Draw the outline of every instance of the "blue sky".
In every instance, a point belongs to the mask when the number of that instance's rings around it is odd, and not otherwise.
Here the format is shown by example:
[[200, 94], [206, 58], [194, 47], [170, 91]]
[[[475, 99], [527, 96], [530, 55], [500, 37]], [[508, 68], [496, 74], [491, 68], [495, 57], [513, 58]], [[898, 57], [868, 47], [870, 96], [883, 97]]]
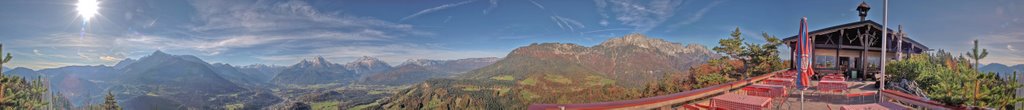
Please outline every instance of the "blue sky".
[[[502, 57], [513, 49], [537, 42], [563, 42], [592, 46], [612, 37], [633, 33], [640, 33], [674, 42], [702, 44], [709, 47], [717, 45], [717, 39], [726, 38], [731, 30], [739, 26], [751, 42], [764, 42], [759, 36], [763, 31], [782, 38], [797, 34], [799, 18], [807, 17], [812, 30], [859, 20], [854, 7], [863, 1], [798, 1], [730, 0], [726, 1], [668, 0], [100, 0], [100, 14], [83, 25], [75, 10], [76, 0], [8, 0], [0, 4], [0, 43], [5, 44], [4, 50], [13, 54], [15, 59], [10, 66], [27, 67], [38, 69], [74, 65], [111, 65], [124, 58], [138, 58], [159, 50], [169, 53], [194, 55], [211, 62], [223, 62], [237, 65], [262, 64], [291, 65], [305, 58], [323, 56], [334, 62], [347, 62], [362, 56], [373, 56], [395, 65], [409, 59], [454, 59], [476, 57]], [[891, 1], [889, 25], [903, 25], [911, 38], [937, 49], [944, 49], [959, 53], [966, 52], [972, 39], [979, 39], [992, 54], [982, 63], [1024, 64], [1024, 52], [1019, 51], [1024, 45], [1024, 2], [1013, 0], [992, 0], [988, 1]], [[882, 0], [868, 0], [872, 8], [869, 19], [881, 22]]]

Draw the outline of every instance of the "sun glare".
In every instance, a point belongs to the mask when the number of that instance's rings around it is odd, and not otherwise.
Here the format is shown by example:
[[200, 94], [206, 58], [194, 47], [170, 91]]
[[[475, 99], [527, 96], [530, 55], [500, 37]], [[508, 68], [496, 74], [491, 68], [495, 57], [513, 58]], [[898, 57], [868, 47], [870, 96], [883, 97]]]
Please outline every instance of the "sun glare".
[[79, 0], [77, 4], [76, 3], [77, 8], [76, 9], [81, 17], [82, 17], [84, 21], [88, 21], [89, 20], [98, 13], [99, 8], [99, 2], [95, 0]]

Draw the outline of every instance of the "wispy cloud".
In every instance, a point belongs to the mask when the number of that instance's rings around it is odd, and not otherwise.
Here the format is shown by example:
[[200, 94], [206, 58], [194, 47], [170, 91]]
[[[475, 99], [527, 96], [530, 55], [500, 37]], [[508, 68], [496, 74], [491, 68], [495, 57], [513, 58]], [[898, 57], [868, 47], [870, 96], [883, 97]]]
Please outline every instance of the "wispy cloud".
[[552, 21], [556, 23], [558, 26], [564, 30], [567, 29], [572, 32], [575, 32], [575, 30], [581, 28], [585, 28], [586, 26], [580, 22], [575, 20], [559, 16], [551, 16]]
[[490, 14], [488, 13], [492, 11], [498, 7], [498, 2], [500, 1], [496, 0], [489, 0], [489, 2], [490, 6], [482, 12], [485, 14]]
[[634, 27], [638, 32], [643, 33], [657, 27], [674, 15], [677, 8], [681, 5], [682, 1], [678, 0], [654, 0], [644, 3], [639, 1], [627, 0], [596, 0], [595, 2], [598, 8], [598, 12], [605, 16], [606, 16], [603, 11], [605, 7], [610, 8], [614, 15], [616, 20], [620, 21], [624, 25]]
[[305, 58], [310, 58], [314, 56], [323, 56], [335, 62], [345, 62], [353, 60], [362, 56], [373, 56], [392, 64], [398, 64], [403, 61], [410, 59], [455, 59], [481, 57], [503, 57], [505, 52], [480, 51], [466, 50], [456, 50], [448, 49], [435, 45], [400, 43], [397, 44], [389, 44], [369, 46], [342, 46], [314, 49], [308, 52], [299, 54], [275, 55], [258, 57], [258, 59], [275, 62], [280, 62], [293, 63]]
[[[469, 0], [467, 1], [458, 2], [456, 3], [446, 4], [439, 6], [422, 10], [418, 12], [408, 16], [401, 18], [400, 21], [403, 21], [417, 17], [422, 15], [431, 13], [442, 10], [458, 6], [463, 5], [477, 1], [475, 0]], [[493, 4], [497, 4], [497, 2], [496, 1], [492, 1]]]
[[454, 16], [449, 16], [441, 23], [448, 23], [453, 17]]
[[585, 34], [594, 33], [600, 32], [615, 31], [631, 31], [634, 29], [626, 28], [614, 28], [612, 29], [606, 29], [596, 30], [584, 32], [581, 32], [581, 34]]
[[700, 20], [704, 15], [706, 13], [719, 4], [725, 2], [724, 0], [720, 1], [714, 1], [711, 3], [698, 10], [691, 16], [689, 18], [682, 21], [671, 26], [673, 27], [677, 27], [691, 24]]
[[192, 30], [198, 33], [211, 34], [255, 33], [262, 33], [287, 32], [297, 30], [351, 29], [366, 28], [384, 30], [414, 31], [412, 25], [394, 23], [367, 17], [362, 17], [332, 13], [325, 13], [321, 12], [307, 3], [302, 1], [287, 1], [283, 2], [267, 1], [262, 1], [258, 2], [243, 0], [236, 1], [232, 0], [218, 0], [214, 1], [204, 0], [197, 0], [192, 2], [197, 11], [198, 20], [205, 22], [193, 27]]
[[[1002, 33], [987, 35], [977, 36], [972, 38], [979, 40], [981, 45], [978, 45], [982, 48], [988, 49], [990, 53], [986, 59], [981, 60], [982, 63], [992, 63], [1015, 64], [1024, 64], [1024, 52], [1018, 50], [1012, 45], [1019, 44], [1024, 44], [1024, 32], [1005, 32], [1007, 33]], [[962, 44], [965, 46], [974, 45], [970, 43], [966, 44]]]
[[541, 9], [545, 9], [545, 7], [539, 3], [534, 0], [527, 0], [529, 1], [534, 5], [539, 8]]

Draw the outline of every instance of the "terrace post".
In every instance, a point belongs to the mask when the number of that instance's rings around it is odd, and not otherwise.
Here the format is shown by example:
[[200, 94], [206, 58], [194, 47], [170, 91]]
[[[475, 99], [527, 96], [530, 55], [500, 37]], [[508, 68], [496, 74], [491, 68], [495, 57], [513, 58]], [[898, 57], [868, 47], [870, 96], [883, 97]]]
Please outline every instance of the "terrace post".
[[[888, 36], [887, 21], [887, 17], [888, 13], [887, 12], [888, 0], [884, 0], [883, 5], [883, 24], [882, 32], [883, 30], [882, 45], [882, 50], [881, 59], [880, 70], [881, 74], [880, 83], [879, 81], [880, 86], [879, 90], [883, 90], [885, 89], [886, 69], [886, 61], [888, 60], [886, 57], [886, 53], [888, 53], [887, 48], [887, 44], [890, 42], [887, 42]], [[879, 95], [879, 102], [884, 101], [883, 97]]]

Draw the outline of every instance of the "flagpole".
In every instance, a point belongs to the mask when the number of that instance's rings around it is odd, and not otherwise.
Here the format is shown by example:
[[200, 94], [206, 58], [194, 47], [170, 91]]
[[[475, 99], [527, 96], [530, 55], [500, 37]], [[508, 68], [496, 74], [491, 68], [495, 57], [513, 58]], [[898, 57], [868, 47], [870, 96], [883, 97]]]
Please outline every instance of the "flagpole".
[[[886, 53], [888, 53], [887, 49], [887, 45], [889, 42], [887, 41], [888, 37], [887, 19], [888, 11], [887, 6], [888, 8], [888, 0], [884, 0], [883, 5], [883, 29], [882, 27], [883, 33], [882, 43], [881, 70], [881, 76], [879, 92], [883, 91], [885, 87], [886, 72], [885, 74], [886, 68], [886, 61], [887, 61], [886, 57]], [[879, 102], [880, 102], [884, 101], [882, 96], [880, 94], [879, 98]]]

